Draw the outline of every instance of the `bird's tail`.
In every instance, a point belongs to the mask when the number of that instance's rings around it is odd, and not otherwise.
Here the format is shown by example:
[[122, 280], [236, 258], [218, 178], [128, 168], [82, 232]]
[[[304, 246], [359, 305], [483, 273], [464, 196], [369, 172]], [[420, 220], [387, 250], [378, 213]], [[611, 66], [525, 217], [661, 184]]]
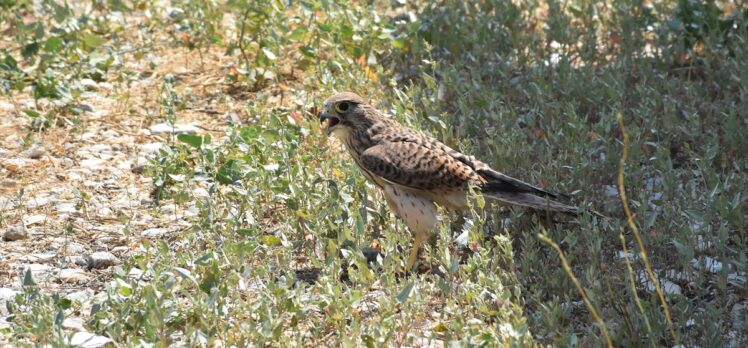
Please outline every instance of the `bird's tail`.
[[484, 196], [509, 204], [513, 204], [532, 208], [540, 210], [548, 210], [577, 215], [580, 209], [570, 203], [570, 197], [567, 195], [546, 190], [511, 177], [486, 167], [477, 170], [479, 173], [487, 182], [479, 186]]
[[569, 204], [565, 204], [554, 200], [547, 196], [543, 197], [532, 193], [520, 192], [493, 191], [489, 189], [482, 189], [482, 194], [486, 197], [499, 201], [503, 203], [523, 206], [540, 210], [547, 210], [575, 215], [579, 213], [579, 209], [575, 206]]

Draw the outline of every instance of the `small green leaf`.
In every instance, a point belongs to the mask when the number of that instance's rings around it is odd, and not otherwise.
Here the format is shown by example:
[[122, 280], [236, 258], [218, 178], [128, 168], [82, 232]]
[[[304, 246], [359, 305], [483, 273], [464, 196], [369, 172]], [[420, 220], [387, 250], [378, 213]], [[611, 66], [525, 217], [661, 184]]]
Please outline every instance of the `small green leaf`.
[[29, 109], [23, 109], [22, 111], [27, 115], [33, 118], [39, 117], [40, 115], [41, 114], [37, 111]]
[[24, 272], [23, 286], [35, 286], [36, 284], [33, 279], [33, 277], [32, 273], [30, 269], [27, 269], [25, 273]]
[[371, 335], [363, 335], [362, 334], [361, 339], [365, 344], [367, 348], [372, 348], [376, 347], [376, 342]]
[[128, 297], [132, 295], [133, 293], [133, 289], [129, 285], [123, 284], [119, 284], [121, 285], [117, 290], [120, 295], [124, 297]]
[[182, 133], [182, 134], [177, 135], [177, 140], [178, 140], [183, 143], [187, 144], [195, 148], [200, 148], [203, 142], [203, 137], [196, 135], [194, 135]]
[[62, 24], [64, 23], [66, 19], [70, 16], [71, 12], [70, 8], [67, 6], [63, 6], [55, 2], [51, 2], [52, 6], [54, 10], [54, 18], [57, 23]]
[[328, 32], [332, 31], [332, 25], [325, 23], [318, 23], [318, 26], [319, 30], [326, 32]]
[[351, 26], [345, 25], [341, 25], [340, 28], [340, 33], [343, 37], [347, 38], [351, 38], [353, 35], [353, 29]]
[[83, 46], [89, 50], [93, 50], [97, 48], [106, 42], [107, 41], [103, 38], [93, 34], [87, 33], [83, 35], [82, 40], [84, 44], [85, 45]]
[[10, 71], [19, 71], [16, 60], [10, 55], [6, 53], [3, 59], [1, 63], [0, 61], [0, 68], [1, 70]]
[[405, 286], [401, 292], [397, 295], [397, 300], [401, 303], [405, 303], [409, 297], [412, 290], [414, 286], [414, 282], [410, 282], [405, 285]]
[[197, 283], [196, 279], [194, 278], [189, 270], [179, 267], [174, 267], [174, 269], [178, 275], [179, 274], [183, 279], [186, 279], [192, 281], [193, 283]]
[[36, 55], [39, 50], [39, 45], [37, 42], [33, 42], [24, 46], [21, 53], [23, 58], [27, 59], [35, 55]]
[[211, 294], [211, 289], [219, 285], [221, 277], [221, 273], [215, 262], [206, 268], [202, 276], [202, 280], [200, 284], [199, 283], [199, 288], [207, 294]]
[[230, 185], [239, 180], [239, 175], [235, 160], [229, 160], [219, 168], [216, 174], [216, 180], [220, 183]]
[[121, 0], [109, 0], [108, 3], [110, 4], [111, 10], [115, 11], [124, 12], [131, 12], [132, 10]]
[[315, 57], [315, 53], [313, 48], [309, 46], [303, 46], [299, 48], [299, 49], [302, 54], [303, 55], [309, 58], [313, 58]]
[[405, 40], [401, 38], [396, 39], [392, 40], [391, 41], [391, 45], [396, 49], [401, 50], [405, 48]]
[[44, 47], [44, 51], [48, 52], [49, 53], [56, 53], [62, 50], [63, 46], [62, 40], [58, 37], [49, 37], [45, 43]]
[[303, 28], [297, 28], [292, 32], [288, 35], [288, 39], [291, 40], [299, 41], [307, 39], [310, 35], [309, 31], [307, 29]]
[[268, 246], [277, 246], [281, 245], [281, 241], [278, 237], [271, 235], [265, 235], [259, 238], [259, 240], [261, 244]]
[[58, 327], [61, 327], [64, 320], [65, 319], [64, 312], [61, 308], [57, 313], [54, 320], [54, 325]]
[[247, 229], [237, 229], [236, 232], [238, 234], [241, 236], [245, 237], [250, 236], [253, 234], [251, 230]]
[[61, 309], [66, 310], [70, 308], [72, 304], [72, 302], [70, 299], [66, 298], [63, 298], [59, 300], [58, 304]]

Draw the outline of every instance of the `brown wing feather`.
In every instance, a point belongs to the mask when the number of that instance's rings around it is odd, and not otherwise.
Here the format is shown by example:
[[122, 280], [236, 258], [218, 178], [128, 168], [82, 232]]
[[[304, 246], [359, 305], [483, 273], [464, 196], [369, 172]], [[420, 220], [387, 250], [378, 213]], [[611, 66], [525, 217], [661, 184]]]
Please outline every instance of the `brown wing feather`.
[[405, 187], [424, 190], [458, 188], [469, 182], [478, 182], [482, 179], [468, 166], [442, 151], [424, 146], [420, 142], [403, 139], [399, 141], [385, 141], [364, 151], [360, 157], [360, 165], [367, 171], [389, 181]]

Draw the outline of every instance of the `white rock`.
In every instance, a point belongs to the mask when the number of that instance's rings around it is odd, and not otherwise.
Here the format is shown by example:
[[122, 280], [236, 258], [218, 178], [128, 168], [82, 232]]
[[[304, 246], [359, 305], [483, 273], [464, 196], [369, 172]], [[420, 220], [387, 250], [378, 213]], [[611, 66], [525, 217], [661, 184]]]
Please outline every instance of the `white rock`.
[[708, 256], [704, 256], [703, 260], [691, 259], [691, 265], [695, 268], [700, 270], [704, 270], [710, 273], [719, 273], [722, 269], [722, 263]]
[[29, 255], [28, 260], [28, 261], [36, 263], [48, 263], [53, 260], [57, 257], [56, 253], [52, 252], [48, 253], [34, 253]]
[[93, 139], [97, 137], [97, 134], [94, 132], [87, 132], [81, 135], [81, 140], [86, 141], [92, 140]]
[[15, 296], [21, 292], [8, 288], [0, 287], [0, 315], [7, 315], [7, 309], [6, 302], [15, 302]]
[[618, 198], [619, 196], [619, 192], [617, 187], [613, 185], [603, 185], [603, 194], [608, 198]]
[[3, 165], [6, 167], [15, 166], [20, 167], [24, 167], [28, 166], [34, 162], [35, 161], [27, 158], [7, 158], [9, 159], [5, 159]]
[[33, 280], [38, 283], [38, 282], [42, 282], [49, 278], [54, 267], [44, 264], [37, 264], [33, 263], [31, 264], [23, 265], [24, 269], [23, 273], [25, 276], [26, 272], [30, 272]]
[[102, 218], [106, 218], [112, 215], [112, 211], [110, 208], [106, 207], [103, 207], [99, 209], [98, 208], [97, 215]]
[[8, 228], [3, 235], [3, 239], [7, 241], [15, 241], [28, 238], [28, 234], [25, 228], [21, 225], [13, 225]]
[[137, 267], [133, 267], [128, 273], [128, 277], [135, 280], [139, 279], [143, 276], [144, 272], [138, 268]]
[[75, 203], [67, 202], [61, 202], [56, 205], [56, 209], [58, 213], [63, 214], [69, 214], [76, 213], [77, 211], [76, 205]]
[[695, 250], [701, 253], [703, 253], [707, 251], [713, 247], [713, 243], [711, 240], [707, 239], [702, 235], [697, 235], [696, 238], [695, 246]]
[[193, 196], [197, 198], [205, 198], [209, 197], [210, 194], [209, 193], [205, 188], [201, 187], [195, 187], [192, 192]]
[[200, 211], [200, 209], [195, 206], [191, 206], [184, 210], [184, 215], [187, 217], [195, 217], [199, 215]]
[[87, 146], [80, 148], [77, 152], [78, 155], [87, 157], [91, 155], [99, 157], [103, 154], [113, 154], [112, 146], [105, 144], [92, 144], [94, 145]]
[[[680, 286], [667, 279], [660, 278], [658, 281], [661, 288], [664, 293], [668, 295], [682, 295], [682, 290]], [[654, 283], [650, 280], [646, 271], [643, 270], [636, 273], [636, 278], [639, 283], [645, 285], [645, 290], [650, 292], [654, 292], [656, 288]]]
[[631, 252], [625, 252], [621, 250], [620, 250], [618, 251], [617, 252], [617, 257], [620, 259], [624, 259], [628, 258], [629, 260], [630, 261], [634, 259], [635, 255]]
[[88, 259], [80, 255], [75, 255], [73, 256], [68, 256], [64, 259], [67, 265], [68, 264], [73, 264], [82, 267], [87, 267], [88, 265]]
[[732, 307], [730, 315], [733, 327], [735, 329], [743, 328], [748, 322], [748, 301], [744, 301], [744, 302], [736, 304]]
[[62, 326], [64, 329], [80, 331], [84, 331], [85, 329], [84, 324], [84, 320], [78, 317], [68, 317], [63, 320]]
[[166, 123], [160, 123], [154, 125], [150, 127], [150, 131], [154, 134], [161, 134], [165, 133], [178, 134], [185, 133], [192, 134], [196, 134], [199, 129], [191, 124], [174, 124], [173, 126]]
[[737, 273], [732, 273], [728, 274], [727, 278], [728, 282], [734, 286], [739, 287], [743, 287], [748, 283], [747, 278], [745, 273], [739, 273], [735, 272]]
[[16, 203], [13, 199], [2, 197], [0, 197], [0, 208], [6, 209], [10, 209], [8, 210], [15, 208], [16, 204]]
[[96, 91], [100, 88], [98, 88], [98, 83], [91, 79], [81, 79], [80, 82], [81, 86], [83, 86], [86, 91]]
[[12, 103], [5, 101], [0, 101], [0, 110], [5, 111], [13, 111], [16, 109], [14, 105]]
[[89, 278], [85, 271], [78, 269], [64, 269], [60, 271], [59, 280], [63, 283], [79, 283], [87, 281]]
[[34, 144], [31, 148], [27, 150], [22, 153], [24, 157], [25, 157], [33, 159], [38, 159], [45, 155], [46, 154], [46, 150], [44, 148], [41, 144]]
[[105, 139], [109, 139], [116, 138], [120, 136], [120, 134], [113, 130], [107, 130], [102, 133], [102, 137]]
[[66, 157], [62, 157], [64, 158], [61, 158], [60, 162], [63, 168], [69, 168], [74, 166], [75, 164], [75, 162], [71, 159]]
[[40, 223], [46, 220], [46, 216], [41, 214], [37, 214], [35, 215], [27, 215], [22, 218], [22, 219], [24, 226], [28, 227], [32, 225]]
[[87, 259], [88, 267], [91, 269], [95, 269], [106, 268], [110, 267], [119, 263], [119, 260], [112, 254], [108, 252], [96, 252], [88, 255]]
[[84, 289], [86, 290], [82, 290], [70, 293], [66, 295], [65, 294], [65, 298], [70, 300], [74, 302], [85, 303], [89, 302], [92, 299], [93, 295], [93, 291], [89, 289]]
[[156, 143], [150, 143], [141, 145], [140, 148], [141, 151], [147, 154], [157, 154], [160, 148], [161, 148], [165, 145], [162, 143], [158, 142]]
[[157, 238], [162, 236], [168, 232], [169, 231], [165, 228], [149, 228], [151, 229], [144, 230], [141, 234], [142, 237], [151, 238]]
[[30, 209], [34, 209], [39, 208], [45, 206], [50, 203], [50, 196], [47, 194], [39, 194], [31, 199], [27, 202], [26, 203], [26, 207]]
[[78, 346], [84, 348], [96, 348], [101, 347], [113, 342], [110, 338], [103, 336], [84, 331], [77, 331], [70, 339], [69, 344], [73, 346]]
[[90, 170], [96, 170], [101, 169], [101, 168], [106, 162], [105, 160], [98, 158], [89, 158], [81, 161], [80, 162], [80, 166], [86, 168]]

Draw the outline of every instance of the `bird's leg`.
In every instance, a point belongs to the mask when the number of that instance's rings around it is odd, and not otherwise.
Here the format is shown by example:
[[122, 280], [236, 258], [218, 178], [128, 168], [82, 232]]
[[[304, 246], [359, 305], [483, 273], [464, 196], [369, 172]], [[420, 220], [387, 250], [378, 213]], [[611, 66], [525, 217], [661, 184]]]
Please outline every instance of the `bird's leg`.
[[415, 264], [415, 263], [418, 258], [419, 251], [421, 246], [426, 239], [428, 234], [420, 232], [416, 232], [415, 234], [413, 248], [408, 259], [406, 266], [406, 270], [411, 270]]

